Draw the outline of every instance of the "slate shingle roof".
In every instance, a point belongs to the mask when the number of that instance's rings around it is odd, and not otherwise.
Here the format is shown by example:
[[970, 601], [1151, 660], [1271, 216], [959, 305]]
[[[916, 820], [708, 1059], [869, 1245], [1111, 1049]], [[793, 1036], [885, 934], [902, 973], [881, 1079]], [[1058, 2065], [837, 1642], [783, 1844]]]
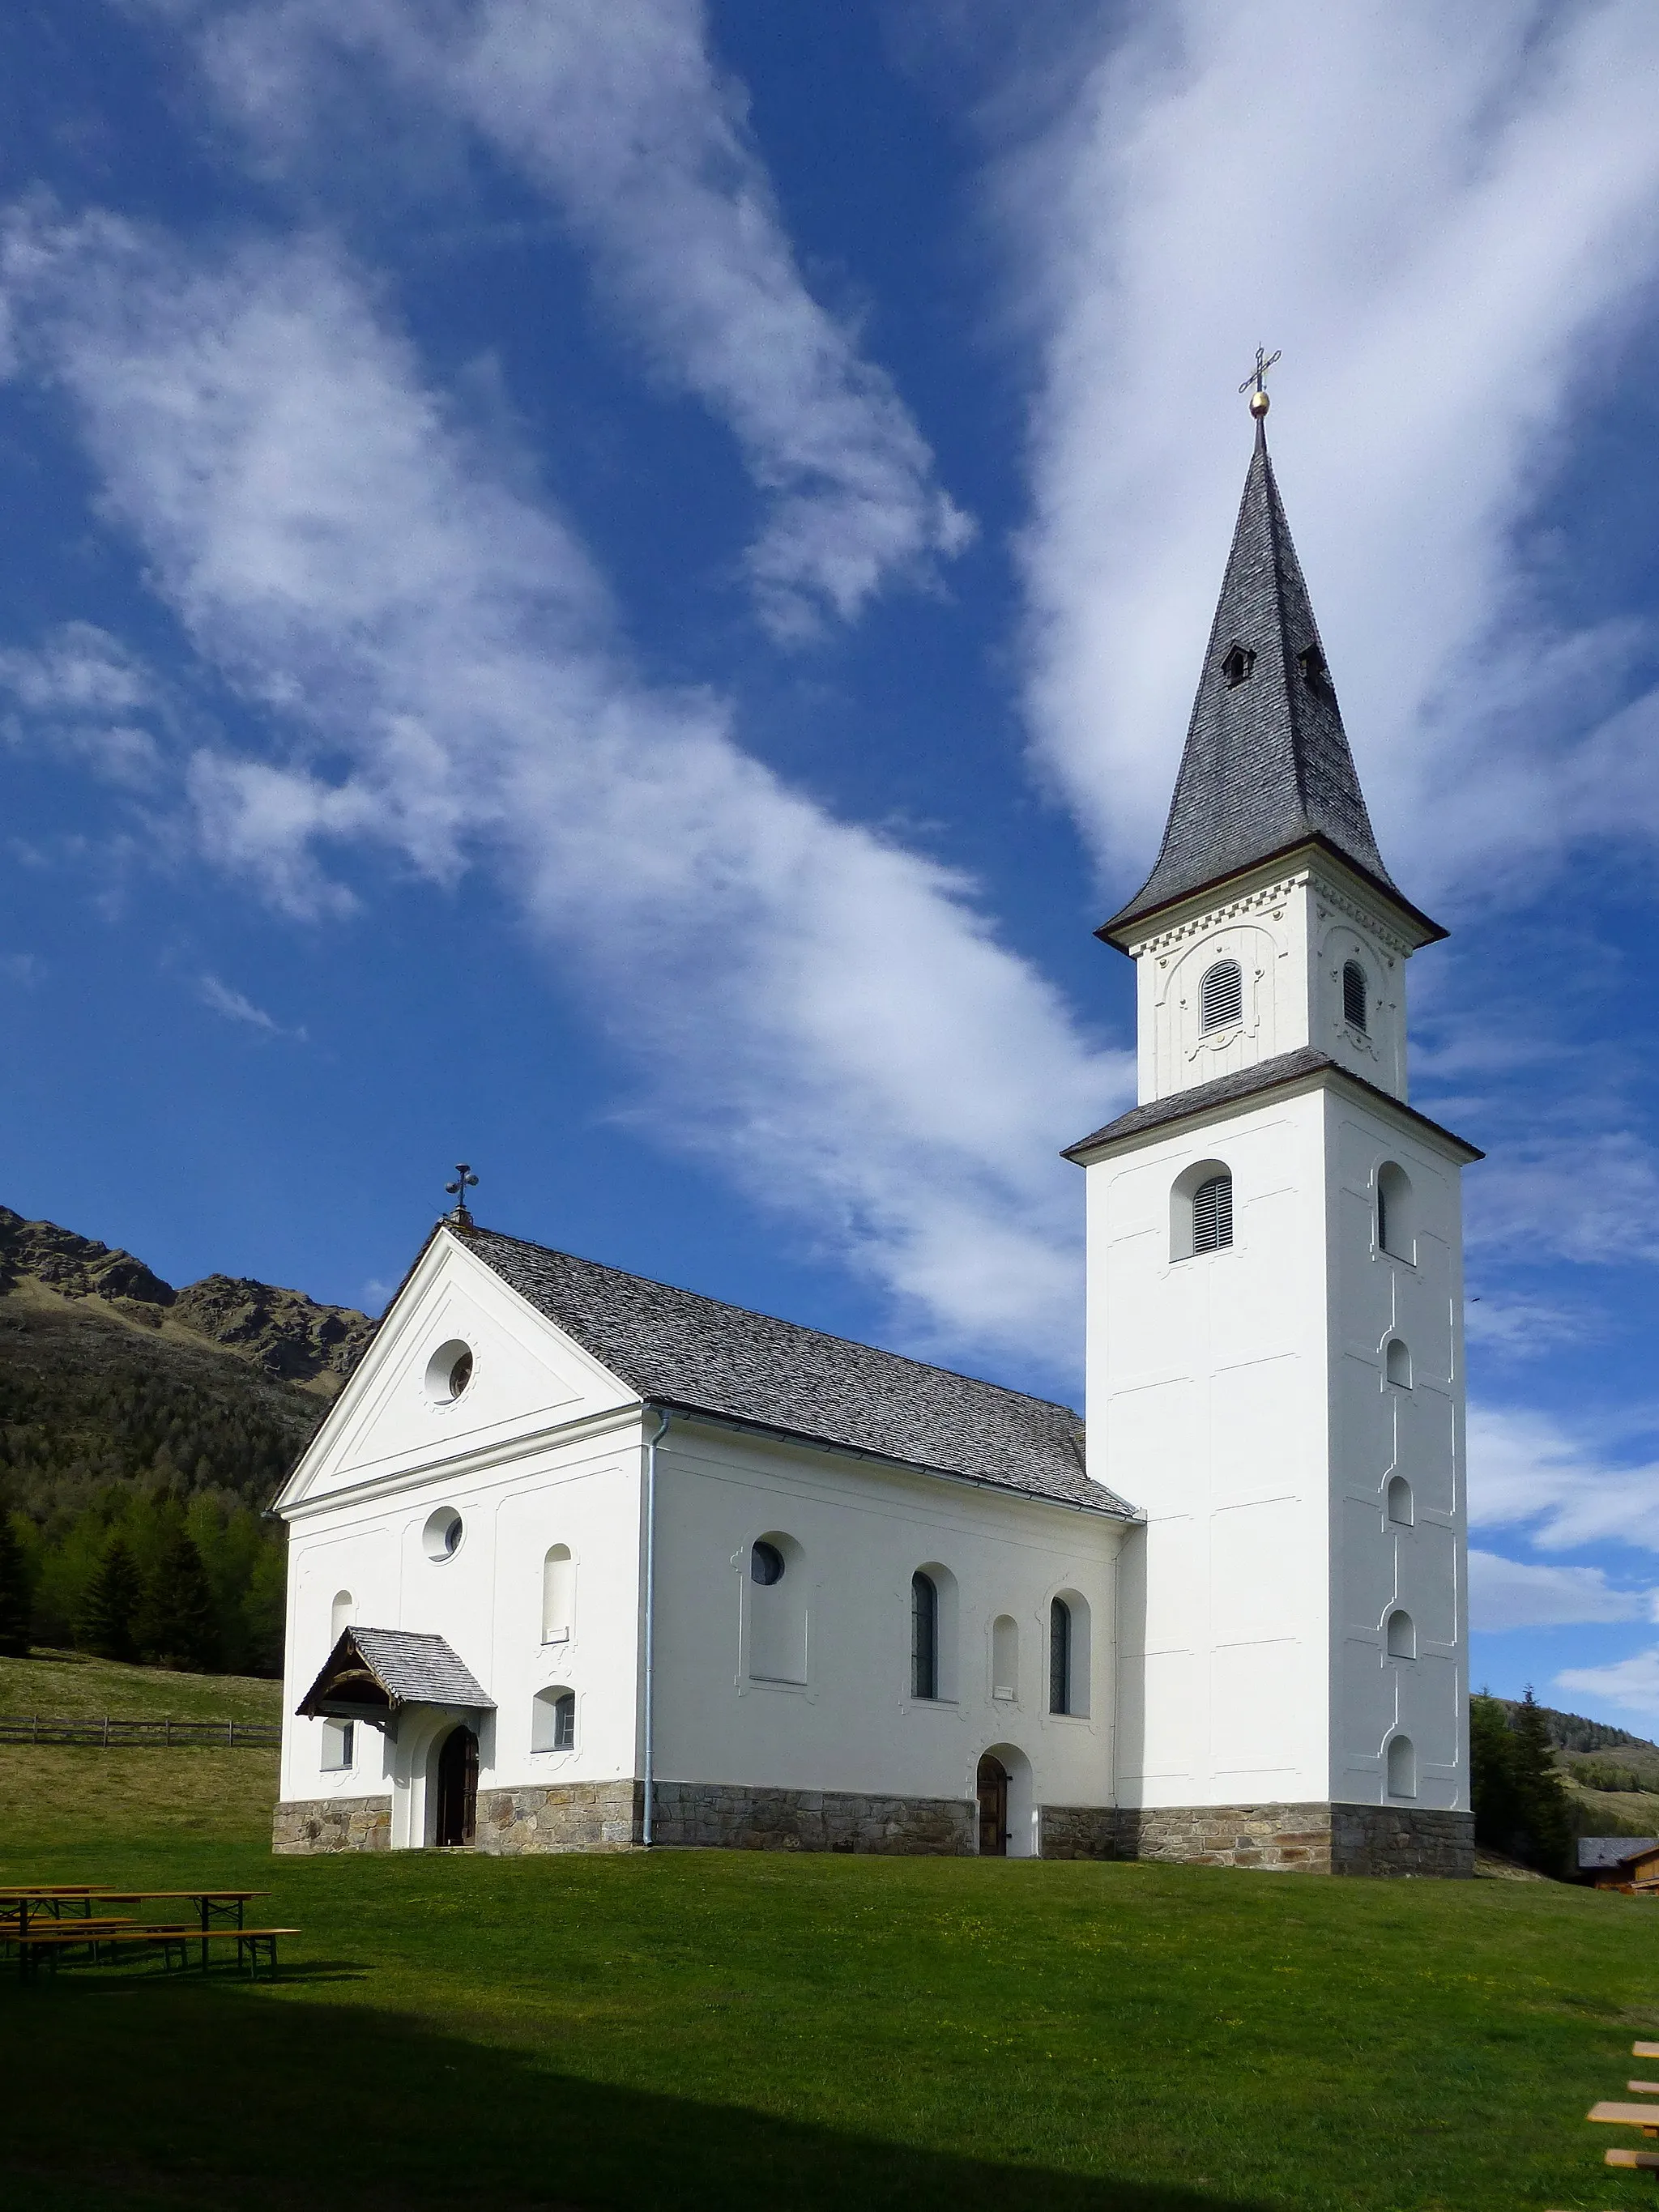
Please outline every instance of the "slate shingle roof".
[[1085, 1472], [1082, 1421], [1066, 1407], [474, 1226], [457, 1228], [447, 1224], [491, 1269], [644, 1400], [703, 1413], [985, 1484], [998, 1489], [1126, 1518], [1134, 1510]]
[[[1115, 943], [1130, 921], [1311, 839], [1333, 848], [1360, 872], [1399, 898], [1377, 848], [1270, 461], [1261, 420], [1161, 850], [1144, 887], [1097, 933]], [[1248, 676], [1230, 684], [1224, 664], [1235, 647], [1252, 658]], [[1419, 915], [1432, 935], [1443, 933]]]
[[349, 1713], [354, 1705], [365, 1712], [373, 1709], [368, 1701], [336, 1695], [331, 1686], [349, 1673], [360, 1680], [364, 1668], [386, 1694], [393, 1710], [409, 1704], [427, 1704], [471, 1709], [493, 1709], [495, 1704], [443, 1638], [438, 1635], [356, 1626], [345, 1628], [316, 1680], [298, 1709], [301, 1714], [327, 1710]]
[[1065, 1150], [1062, 1156], [1082, 1164], [1097, 1146], [1300, 1081], [1328, 1069], [1386, 1102], [1391, 1107], [1442, 1138], [1449, 1139], [1476, 1161], [1485, 1155], [1439, 1124], [1346, 1066], [1317, 1047], [1302, 1047], [1243, 1069], [1133, 1108]]
[[1577, 1839], [1577, 1865], [1581, 1873], [1617, 1866], [1626, 1858], [1659, 1844], [1659, 1838], [1622, 1837], [1581, 1837]]

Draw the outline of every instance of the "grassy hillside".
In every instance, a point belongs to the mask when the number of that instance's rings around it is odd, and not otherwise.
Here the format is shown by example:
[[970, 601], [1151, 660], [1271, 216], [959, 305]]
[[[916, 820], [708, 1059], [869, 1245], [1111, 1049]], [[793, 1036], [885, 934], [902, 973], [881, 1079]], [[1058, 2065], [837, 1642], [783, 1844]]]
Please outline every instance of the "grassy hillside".
[[281, 1719], [281, 1683], [266, 1678], [198, 1674], [108, 1662], [70, 1651], [40, 1651], [26, 1659], [0, 1656], [0, 1713], [9, 1715], [40, 1714], [63, 1717], [113, 1716], [132, 1718], [221, 1719], [272, 1723]]
[[283, 2209], [329, 2185], [373, 2209], [480, 2204], [698, 2212], [986, 2212], [1030, 2203], [1051, 2212], [1516, 2212], [1516, 2207], [1651, 2205], [1650, 2185], [1600, 2168], [1607, 2131], [1583, 2124], [1592, 2100], [1622, 2091], [1633, 2035], [1659, 2035], [1659, 1910], [1635, 1900], [1543, 1883], [1373, 1883], [1152, 1867], [706, 1853], [507, 1861], [457, 1855], [273, 1861], [264, 1849], [258, 1752], [121, 1754], [56, 1750], [0, 1771], [0, 1875], [261, 1887], [271, 1920], [303, 1929], [276, 1985], [79, 1970], [25, 1989], [0, 1977], [0, 2068], [13, 2112], [30, 2116], [0, 2163], [3, 2212], [134, 2212], [216, 2204]]
[[[1659, 1836], [1659, 1745], [1626, 1730], [1576, 1714], [1540, 1708], [1556, 1749], [1557, 1765], [1572, 1805], [1575, 1829], [1580, 1834]], [[1515, 1701], [1503, 1701], [1513, 1711]]]
[[[22, 1547], [33, 1638], [135, 1656], [268, 1670], [278, 1663], [284, 1565], [281, 1535], [257, 1517], [283, 1482], [374, 1328], [366, 1316], [258, 1282], [216, 1275], [177, 1291], [132, 1255], [0, 1206], [0, 1504]], [[195, 1549], [211, 1596], [188, 1642], [141, 1601], [142, 1589], [178, 1589], [180, 1535]], [[92, 1598], [100, 1569], [117, 1536], [132, 1565], [112, 1632], [111, 1608]]]

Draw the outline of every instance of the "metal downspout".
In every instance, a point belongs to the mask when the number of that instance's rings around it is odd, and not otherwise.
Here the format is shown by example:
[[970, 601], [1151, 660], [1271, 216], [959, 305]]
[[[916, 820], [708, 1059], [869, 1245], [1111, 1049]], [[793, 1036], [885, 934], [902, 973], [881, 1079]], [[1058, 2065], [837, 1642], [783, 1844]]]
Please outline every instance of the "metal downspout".
[[656, 1522], [656, 1481], [658, 1449], [667, 1431], [672, 1416], [666, 1409], [659, 1409], [659, 1423], [655, 1434], [647, 1440], [646, 1466], [646, 1509], [643, 1717], [644, 1753], [642, 1844], [648, 1849], [654, 1842], [655, 1743], [654, 1739], [654, 1639]]

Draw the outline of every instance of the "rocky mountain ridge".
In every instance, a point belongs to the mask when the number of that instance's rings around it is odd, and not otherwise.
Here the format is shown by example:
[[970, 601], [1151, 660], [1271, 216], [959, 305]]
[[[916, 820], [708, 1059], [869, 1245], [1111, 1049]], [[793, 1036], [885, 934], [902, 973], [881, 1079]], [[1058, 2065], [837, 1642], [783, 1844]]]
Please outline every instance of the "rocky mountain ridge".
[[297, 1291], [216, 1273], [176, 1289], [135, 1255], [45, 1220], [31, 1220], [0, 1206], [0, 1298], [40, 1305], [62, 1302], [126, 1325], [228, 1352], [252, 1364], [270, 1381], [289, 1383], [325, 1400], [336, 1395], [375, 1330], [376, 1322], [356, 1310], [323, 1304]]

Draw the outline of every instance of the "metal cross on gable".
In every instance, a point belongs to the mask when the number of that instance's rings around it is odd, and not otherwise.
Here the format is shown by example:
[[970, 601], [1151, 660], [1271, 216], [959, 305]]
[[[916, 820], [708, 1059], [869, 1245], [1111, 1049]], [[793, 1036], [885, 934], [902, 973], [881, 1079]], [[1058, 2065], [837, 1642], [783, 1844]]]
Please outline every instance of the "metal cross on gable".
[[446, 1183], [446, 1193], [456, 1198], [454, 1213], [457, 1218], [464, 1222], [470, 1219], [466, 1200], [468, 1188], [477, 1187], [479, 1178], [467, 1164], [456, 1164], [456, 1179]]
[[1267, 371], [1282, 358], [1280, 350], [1276, 349], [1270, 356], [1266, 355], [1264, 347], [1257, 345], [1255, 369], [1238, 386], [1240, 394], [1250, 393], [1250, 412], [1258, 417], [1266, 414], [1269, 402], [1266, 388]]

